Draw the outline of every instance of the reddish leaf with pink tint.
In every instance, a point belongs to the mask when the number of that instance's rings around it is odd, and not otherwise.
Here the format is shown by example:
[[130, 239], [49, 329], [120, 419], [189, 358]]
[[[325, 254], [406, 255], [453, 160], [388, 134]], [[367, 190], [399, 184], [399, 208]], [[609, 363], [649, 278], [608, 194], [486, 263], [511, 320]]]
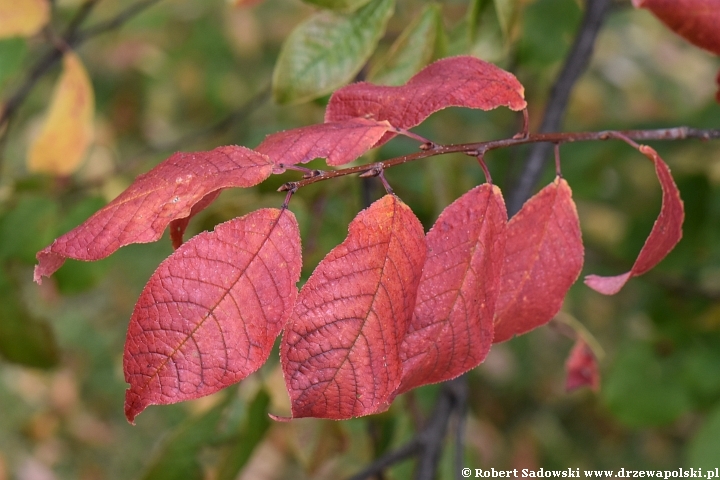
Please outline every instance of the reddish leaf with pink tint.
[[282, 173], [286, 169], [281, 165], [294, 165], [300, 163], [306, 163], [316, 158], [326, 158], [328, 165], [336, 166], [348, 163], [358, 158], [372, 148], [377, 142], [391, 127], [389, 123], [385, 121], [380, 122], [373, 120], [361, 118], [355, 118], [342, 121], [320, 124], [284, 131], [269, 135], [255, 150], [266, 155], [275, 163], [274, 173]]
[[495, 326], [494, 343], [501, 342], [545, 324], [557, 314], [569, 289], [579, 276], [583, 263], [584, 253], [578, 217], [571, 190], [564, 179], [557, 177], [554, 182], [544, 188], [524, 204], [522, 208], [508, 223], [506, 244], [500, 291], [495, 314]]
[[223, 190], [217, 190], [206, 195], [192, 207], [190, 214], [186, 217], [173, 220], [170, 223], [170, 236], [174, 250], [182, 246], [184, 233], [191, 219], [198, 213], [206, 208], [215, 201], [222, 191]]
[[207, 195], [227, 187], [249, 187], [264, 181], [272, 172], [272, 163], [267, 157], [244, 147], [226, 145], [207, 152], [185, 153], [176, 153], [147, 173], [137, 177], [134, 183], [112, 202], [97, 212], [81, 225], [55, 240], [52, 244], [37, 254], [38, 264], [35, 269], [34, 280], [40, 284], [42, 276], [49, 276], [62, 266], [66, 258], [89, 261], [105, 258], [122, 246], [134, 243], [145, 243], [159, 240], [170, 221], [190, 216], [193, 207]]
[[566, 389], [568, 392], [586, 386], [597, 392], [600, 386], [600, 375], [597, 360], [591, 349], [582, 338], [578, 338], [569, 355], [566, 362], [565, 367], [567, 373], [566, 382]]
[[398, 394], [419, 386], [452, 379], [479, 365], [486, 357], [493, 340], [493, 315], [499, 290], [499, 282], [503, 259], [507, 213], [502, 195], [498, 187], [485, 183], [469, 191], [445, 209], [427, 235], [428, 257], [424, 265], [413, 316], [408, 332], [401, 346], [401, 358], [403, 362], [403, 375]]
[[661, 210], [643, 247], [631, 270], [618, 276], [606, 277], [595, 275], [587, 275], [584, 282], [591, 288], [605, 295], [612, 295], [618, 292], [631, 277], [642, 275], [657, 265], [672, 250], [682, 237], [682, 226], [684, 218], [684, 209], [680, 194], [667, 165], [651, 147], [641, 145], [639, 151], [653, 161], [662, 191], [662, 201]]
[[716, 0], [632, 0], [635, 8], [647, 8], [669, 28], [693, 44], [720, 55], [720, 3]]
[[358, 215], [350, 224], [348, 237], [323, 259], [299, 294], [294, 314], [285, 331], [281, 345], [281, 360], [287, 388], [291, 399], [293, 417], [313, 417], [343, 419], [377, 413], [386, 409], [401, 379], [402, 367], [399, 356], [399, 349], [411, 318], [426, 252], [422, 226], [409, 207], [393, 195], [386, 195]]
[[125, 380], [131, 385], [126, 394], [125, 412], [130, 423], [148, 405], [173, 403], [210, 394], [239, 381], [260, 367], [267, 359], [277, 336], [292, 313], [301, 267], [300, 230], [293, 214], [287, 210], [263, 209], [217, 226], [213, 232], [205, 232], [190, 239], [161, 264], [144, 289], [136, 306], [129, 325], [124, 356]]
[[[460, 56], [440, 60], [430, 65], [411, 78], [405, 85], [397, 87], [379, 86], [364, 82], [356, 83], [340, 89], [333, 94], [327, 107], [325, 118], [326, 122], [334, 122], [360, 117], [368, 117], [380, 121], [386, 120], [394, 127], [406, 129], [416, 126], [433, 113], [448, 107], [455, 106], [488, 110], [502, 106], [506, 106], [515, 111], [523, 110], [526, 106], [524, 95], [524, 88], [512, 74], [494, 65], [470, 56]], [[378, 143], [383, 143], [391, 138], [395, 134], [387, 133]]]

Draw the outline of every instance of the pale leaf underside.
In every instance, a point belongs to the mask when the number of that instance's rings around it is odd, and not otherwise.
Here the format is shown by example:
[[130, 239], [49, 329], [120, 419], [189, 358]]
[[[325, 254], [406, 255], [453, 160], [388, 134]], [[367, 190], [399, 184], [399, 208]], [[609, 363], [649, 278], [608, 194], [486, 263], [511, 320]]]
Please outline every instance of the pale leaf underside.
[[584, 282], [591, 288], [603, 294], [612, 295], [620, 291], [630, 278], [647, 272], [659, 263], [672, 250], [682, 237], [682, 226], [684, 219], [684, 209], [680, 194], [667, 165], [651, 147], [642, 145], [639, 150], [654, 163], [656, 173], [662, 189], [662, 203], [660, 212], [646, 241], [630, 271], [616, 276], [605, 277], [596, 275], [587, 275]]
[[377, 142], [391, 127], [389, 123], [360, 118], [356, 118], [343, 121], [319, 124], [283, 131], [269, 135], [255, 150], [268, 156], [275, 163], [274, 174], [283, 173], [286, 165], [295, 165], [301, 163], [306, 163], [316, 158], [326, 158], [328, 165], [336, 166], [346, 164], [358, 158], [372, 148]]

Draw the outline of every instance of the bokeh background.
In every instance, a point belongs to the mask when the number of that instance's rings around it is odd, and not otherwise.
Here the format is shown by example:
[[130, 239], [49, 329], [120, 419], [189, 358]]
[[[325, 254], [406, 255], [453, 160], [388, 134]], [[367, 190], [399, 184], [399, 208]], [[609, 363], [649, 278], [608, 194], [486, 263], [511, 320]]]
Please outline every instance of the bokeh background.
[[[242, 9], [222, 0], [167, 0], [137, 15], [120, 29], [87, 42], [77, 51], [91, 78], [96, 98], [94, 142], [80, 169], [66, 179], [27, 172], [26, 154], [43, 118], [59, 69], [44, 76], [15, 117], [2, 145], [0, 195], [0, 480], [233, 478], [250, 479], [338, 479], [356, 472], [378, 455], [408, 441], [431, 408], [439, 387], [426, 386], [398, 399], [386, 414], [340, 422], [308, 419], [284, 423], [271, 422], [265, 413], [288, 414], [288, 402], [276, 351], [264, 367], [237, 386], [196, 401], [147, 409], [132, 427], [123, 416], [122, 344], [134, 302], [154, 269], [171, 251], [170, 240], [125, 247], [107, 259], [93, 263], [69, 262], [41, 287], [31, 282], [36, 253], [120, 193], [132, 180], [177, 150], [207, 150], [226, 143], [254, 147], [270, 132], [322, 122], [325, 98], [293, 106], [275, 105], [267, 91], [283, 39], [315, 9], [297, 0], [272, 0]], [[578, 283], [567, 297], [562, 314], [583, 324], [602, 348], [600, 390], [564, 391], [564, 362], [573, 343], [556, 328], [544, 327], [493, 348], [485, 363], [468, 374], [470, 394], [463, 455], [470, 468], [524, 468], [667, 469], [681, 467], [720, 468], [720, 141], [651, 142], [672, 169], [686, 206], [684, 240], [653, 272], [631, 281], [617, 296], [605, 297]], [[657, 128], [683, 125], [716, 129], [720, 123], [720, 107], [714, 100], [719, 59], [684, 42], [648, 13], [617, 1], [601, 33], [591, 65], [574, 90], [564, 125], [565, 131]], [[652, 226], [660, 207], [660, 189], [650, 161], [622, 142], [592, 142], [562, 146], [562, 168], [578, 206], [586, 249], [584, 273], [613, 274], [628, 271]], [[583, 5], [573, 0], [488, 1], [470, 42], [466, 1], [450, 0], [439, 3], [445, 35], [437, 40], [436, 57], [470, 52], [514, 72], [525, 86], [533, 128], [539, 122], [547, 96], [578, 27]], [[378, 182], [348, 177], [303, 188], [291, 201], [303, 233], [303, 281], [326, 253], [345, 238], [348, 223], [367, 201], [384, 193]], [[433, 158], [390, 169], [386, 178], [428, 229], [443, 207], [485, 178], [474, 159], [460, 155]], [[433, 116], [414, 131], [441, 144], [512, 137], [521, 122], [516, 113], [449, 109]], [[279, 207], [285, 197], [274, 190], [299, 174], [288, 172], [251, 189], [226, 191], [190, 224], [190, 235], [263, 206]], [[0, 98], [5, 98], [20, 85], [29, 66], [48, 48], [46, 37], [0, 40]], [[492, 152], [486, 157], [495, 182], [508, 192], [521, 169], [527, 150], [518, 148]], [[371, 67], [427, 3], [417, 0], [399, 1]], [[398, 139], [367, 155], [361, 164], [415, 150], [415, 143]], [[99, 1], [87, 23], [112, 17], [132, 1]], [[83, 2], [54, 1], [53, 25], [63, 26]], [[452, 479], [453, 442], [448, 437], [439, 477]], [[395, 465], [384, 478], [411, 478], [412, 461]], [[510, 22], [501, 23], [495, 9], [514, 7]], [[538, 188], [553, 179], [549, 167]]]

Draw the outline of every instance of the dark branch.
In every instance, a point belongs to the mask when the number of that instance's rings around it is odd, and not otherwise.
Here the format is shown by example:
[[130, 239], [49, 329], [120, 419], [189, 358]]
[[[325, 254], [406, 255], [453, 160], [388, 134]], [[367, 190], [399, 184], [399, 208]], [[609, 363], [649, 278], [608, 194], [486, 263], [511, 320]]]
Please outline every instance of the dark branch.
[[451, 417], [460, 414], [464, 415], [467, 396], [467, 388], [465, 376], [461, 376], [443, 384], [434, 408], [428, 419], [428, 423], [407, 443], [398, 449], [380, 457], [367, 466], [364, 470], [353, 476], [348, 480], [364, 480], [380, 473], [388, 467], [414, 456], [418, 456], [418, 462], [416, 470], [416, 480], [432, 480], [435, 476], [442, 446]]
[[[556, 131], [560, 129], [563, 117], [574, 85], [586, 69], [588, 65], [593, 52], [596, 39], [607, 12], [611, 4], [611, 0], [587, 0], [585, 13], [578, 32], [564, 65], [557, 79], [552, 88], [542, 123], [539, 128], [540, 133]], [[508, 200], [508, 212], [510, 216], [517, 212], [530, 194], [538, 180], [552, 148], [552, 144], [538, 143], [530, 152], [517, 184], [512, 190]]]

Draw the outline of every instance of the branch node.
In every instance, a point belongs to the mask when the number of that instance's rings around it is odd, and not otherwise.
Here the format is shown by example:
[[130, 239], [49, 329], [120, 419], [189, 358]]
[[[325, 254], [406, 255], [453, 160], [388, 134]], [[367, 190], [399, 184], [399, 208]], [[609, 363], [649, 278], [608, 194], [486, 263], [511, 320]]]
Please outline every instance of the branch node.
[[383, 171], [383, 166], [381, 163], [377, 163], [372, 165], [369, 169], [359, 175], [360, 178], [368, 178], [380, 176]]
[[289, 191], [293, 191], [293, 192], [297, 191], [298, 187], [298, 182], [286, 182], [286, 183], [280, 186], [277, 191], [280, 192]]

